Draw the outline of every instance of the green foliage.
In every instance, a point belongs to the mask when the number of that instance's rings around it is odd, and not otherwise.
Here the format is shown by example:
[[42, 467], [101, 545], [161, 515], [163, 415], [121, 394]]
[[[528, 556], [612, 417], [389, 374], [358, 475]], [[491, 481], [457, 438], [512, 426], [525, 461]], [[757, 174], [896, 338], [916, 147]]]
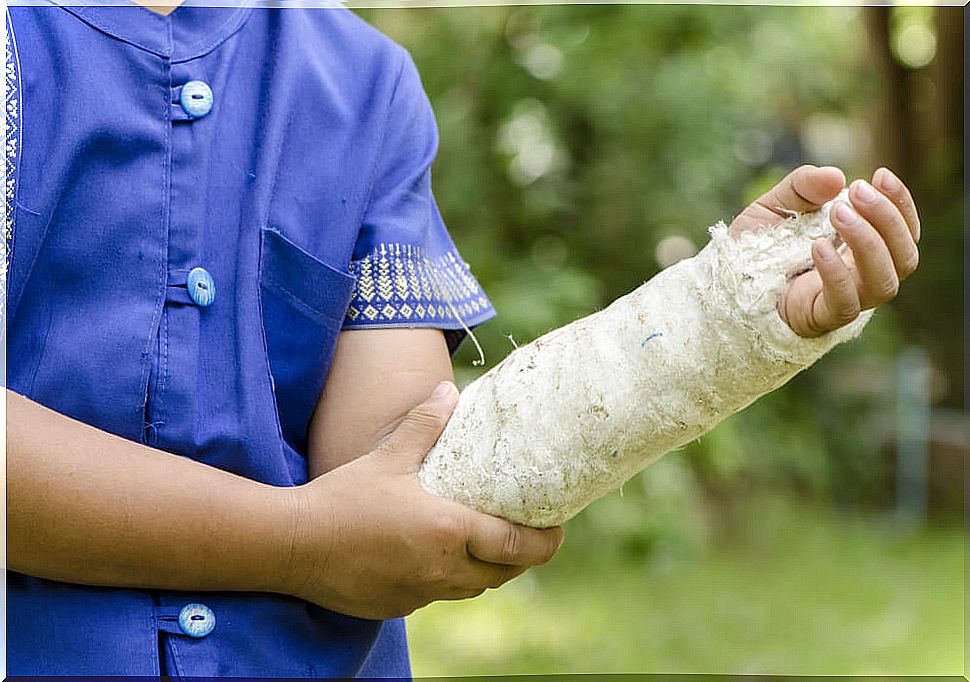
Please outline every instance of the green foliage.
[[409, 617], [409, 635], [415, 675], [426, 676], [588, 673], [691, 673], [813, 675], [954, 675], [962, 672], [963, 537], [960, 529], [911, 534], [898, 532], [879, 518], [837, 515], [824, 506], [792, 505], [791, 500], [754, 498], [740, 503], [715, 523], [714, 547], [702, 554], [660, 554], [648, 562], [636, 555], [618, 556], [601, 548], [605, 534], [591, 536], [567, 531], [566, 543], [554, 561], [472, 601], [436, 603]]
[[504, 274], [498, 264], [514, 264], [513, 269], [534, 268], [533, 254], [545, 236], [557, 236], [556, 259], [596, 274], [604, 285], [598, 293], [600, 306], [642, 282], [658, 270], [652, 251], [660, 238], [671, 233], [684, 234], [701, 245], [707, 226], [740, 210], [754, 181], [767, 182], [763, 170], [797, 164], [798, 158], [772, 158], [771, 139], [784, 135], [793, 110], [845, 111], [867, 93], [857, 87], [855, 51], [843, 49], [861, 29], [851, 8], [774, 8], [695, 6], [551, 6], [372, 11], [365, 16], [413, 52], [439, 119], [441, 146], [435, 173], [436, 194], [445, 217], [481, 279], [490, 286]]

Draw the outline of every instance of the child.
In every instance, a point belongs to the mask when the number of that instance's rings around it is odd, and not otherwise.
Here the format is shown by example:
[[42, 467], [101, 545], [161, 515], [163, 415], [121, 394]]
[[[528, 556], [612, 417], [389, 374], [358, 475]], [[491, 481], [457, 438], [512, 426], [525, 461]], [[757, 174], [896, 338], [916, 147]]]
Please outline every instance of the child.
[[[8, 16], [8, 248], [8, 670], [11, 675], [141, 675], [285, 677], [410, 675], [402, 616], [435, 599], [466, 599], [551, 558], [563, 538], [560, 528], [535, 531], [423, 493], [414, 474], [457, 400], [448, 357], [468, 329], [494, 313], [451, 241], [434, 204], [429, 171], [437, 146], [434, 118], [408, 54], [344, 10], [87, 7], [13, 7]], [[898, 282], [915, 268], [919, 224], [909, 193], [888, 170], [879, 170], [870, 184], [853, 183], [848, 217], [836, 212], [837, 227], [852, 251], [845, 261], [821, 241], [814, 247], [816, 269], [792, 281], [779, 313], [800, 335], [821, 335], [895, 295]], [[731, 228], [748, 229], [780, 218], [779, 209], [810, 210], [836, 195], [846, 179], [838, 169], [803, 167], [742, 213]]]

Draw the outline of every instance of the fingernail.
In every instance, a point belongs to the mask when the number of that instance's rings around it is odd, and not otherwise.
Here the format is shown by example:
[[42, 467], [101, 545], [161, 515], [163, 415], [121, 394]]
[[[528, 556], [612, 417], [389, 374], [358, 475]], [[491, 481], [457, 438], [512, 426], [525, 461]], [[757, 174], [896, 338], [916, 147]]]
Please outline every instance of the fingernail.
[[856, 184], [855, 188], [857, 196], [865, 202], [872, 202], [877, 198], [877, 194], [875, 190], [868, 182], [860, 180]]
[[902, 186], [900, 181], [888, 168], [882, 167], [878, 183], [885, 189], [891, 191], [898, 191]]
[[835, 249], [832, 243], [824, 239], [816, 240], [816, 245], [817, 255], [823, 260], [828, 261], [833, 259], [836, 255]]
[[839, 202], [836, 207], [835, 212], [839, 221], [846, 225], [853, 225], [859, 218], [858, 214], [855, 211], [847, 202]]
[[432, 398], [443, 398], [456, 391], [456, 387], [450, 382], [446, 381], [441, 383], [437, 386], [432, 394]]

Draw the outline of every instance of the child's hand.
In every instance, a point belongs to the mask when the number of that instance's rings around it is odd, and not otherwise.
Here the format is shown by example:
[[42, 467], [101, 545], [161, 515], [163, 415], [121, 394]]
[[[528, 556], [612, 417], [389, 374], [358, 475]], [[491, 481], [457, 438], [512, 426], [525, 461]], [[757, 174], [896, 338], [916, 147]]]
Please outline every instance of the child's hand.
[[488, 588], [499, 586], [534, 566], [548, 561], [564, 539], [561, 528], [538, 530], [479, 513], [456, 502], [425, 492], [416, 474], [428, 450], [433, 446], [457, 402], [457, 389], [448, 391], [436, 394], [413, 410], [378, 448], [295, 489], [294, 524], [288, 555], [290, 565], [286, 575], [280, 576], [281, 591], [336, 611], [363, 618], [381, 619], [405, 615], [435, 600], [471, 598]]
[[[813, 244], [812, 252], [815, 268], [793, 279], [780, 300], [778, 308], [781, 316], [797, 334], [806, 337], [818, 336], [852, 322], [862, 311], [894, 299], [900, 282], [917, 268], [920, 224], [915, 205], [908, 189], [888, 169], [880, 168], [874, 173], [871, 185], [863, 180], [855, 180], [850, 187], [849, 202], [838, 201], [830, 214], [833, 227], [849, 247], [840, 255], [827, 240], [819, 239]], [[788, 217], [784, 210], [805, 212], [815, 210], [838, 194], [845, 185], [845, 175], [837, 168], [805, 165], [795, 170], [776, 186], [745, 209], [733, 222], [730, 229], [734, 233], [757, 228]]]

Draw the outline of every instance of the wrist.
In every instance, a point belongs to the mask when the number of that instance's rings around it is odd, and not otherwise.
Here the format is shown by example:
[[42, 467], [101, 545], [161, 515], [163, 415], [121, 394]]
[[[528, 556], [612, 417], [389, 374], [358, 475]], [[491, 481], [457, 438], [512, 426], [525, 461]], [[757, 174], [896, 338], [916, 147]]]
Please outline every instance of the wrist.
[[233, 590], [291, 594], [295, 539], [299, 527], [300, 493], [297, 487], [278, 487], [255, 482], [247, 495], [234, 495], [227, 540], [235, 549], [227, 559], [234, 565], [223, 569], [230, 572], [227, 588]]
[[263, 591], [276, 592], [303, 598], [322, 578], [322, 573], [327, 564], [333, 537], [332, 516], [329, 504], [321, 505], [318, 501], [329, 497], [319, 495], [319, 488], [325, 484], [323, 476], [301, 486], [281, 488], [268, 488], [267, 493], [267, 504], [272, 526], [272, 547], [264, 576], [266, 581]]

